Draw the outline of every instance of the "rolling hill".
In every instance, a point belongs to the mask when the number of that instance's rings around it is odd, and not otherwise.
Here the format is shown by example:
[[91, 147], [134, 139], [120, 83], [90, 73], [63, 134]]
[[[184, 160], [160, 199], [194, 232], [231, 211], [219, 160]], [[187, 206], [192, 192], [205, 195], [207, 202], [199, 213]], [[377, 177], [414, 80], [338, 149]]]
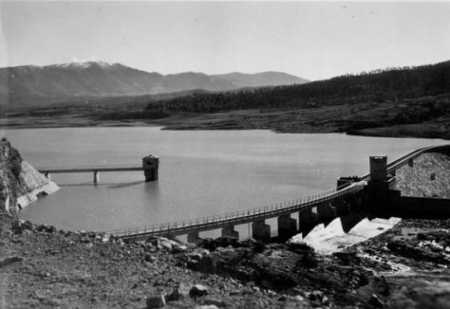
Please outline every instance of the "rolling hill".
[[178, 92], [190, 90], [223, 91], [247, 87], [273, 86], [287, 84], [297, 84], [306, 83], [304, 79], [284, 73], [274, 72], [267, 72], [252, 74], [234, 73], [218, 75], [208, 75], [201, 73], [192, 72], [164, 75], [154, 72], [146, 72], [116, 63], [112, 64], [101, 62], [84, 62], [42, 66], [36, 66], [30, 65], [4, 68], [0, 68], [0, 102], [4, 104], [8, 103], [15, 106], [26, 105], [41, 105], [83, 97], [89, 98], [104, 97], [149, 95], [154, 94]]
[[[289, 85], [239, 89], [231, 91], [215, 92], [200, 90], [193, 90], [163, 95], [125, 96], [119, 97], [98, 97], [88, 101], [74, 100], [68, 105], [55, 104], [47, 107], [30, 108], [6, 113], [2, 124], [12, 127], [28, 127], [114, 125], [161, 125], [168, 129], [270, 129], [279, 132], [301, 133], [306, 132], [342, 132], [366, 135], [407, 137], [426, 137], [450, 139], [450, 61], [413, 67], [392, 68], [365, 73], [340, 76], [326, 80], [311, 82], [299, 85]], [[241, 74], [231, 73], [227, 77], [230, 83], [240, 80]]]

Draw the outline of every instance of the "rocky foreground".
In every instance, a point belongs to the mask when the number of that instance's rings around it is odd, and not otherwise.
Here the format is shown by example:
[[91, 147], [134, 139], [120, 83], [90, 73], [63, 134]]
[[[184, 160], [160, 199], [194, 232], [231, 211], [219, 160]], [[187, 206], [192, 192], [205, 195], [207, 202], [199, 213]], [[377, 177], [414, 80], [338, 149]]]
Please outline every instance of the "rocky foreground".
[[264, 244], [252, 241], [238, 242], [228, 239], [206, 240], [197, 246], [190, 247], [166, 238], [154, 238], [144, 241], [127, 243], [104, 234], [67, 232], [52, 227], [16, 221], [8, 216], [2, 216], [0, 238], [0, 308], [224, 308], [377, 308], [381, 307], [402, 308], [447, 308], [450, 303], [450, 234], [448, 221], [403, 221], [393, 229], [375, 238], [341, 252], [328, 256], [316, 255], [313, 249], [304, 244]]

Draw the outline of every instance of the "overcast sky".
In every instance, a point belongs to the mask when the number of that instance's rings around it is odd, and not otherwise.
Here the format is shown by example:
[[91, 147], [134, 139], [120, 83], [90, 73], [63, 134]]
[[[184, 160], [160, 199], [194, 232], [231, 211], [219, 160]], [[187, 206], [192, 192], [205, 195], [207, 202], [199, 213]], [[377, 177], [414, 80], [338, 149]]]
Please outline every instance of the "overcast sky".
[[0, 48], [0, 66], [31, 64], [40, 65], [89, 60], [101, 60], [120, 63], [148, 71], [157, 71], [165, 74], [186, 71], [199, 71], [207, 73], [223, 73], [232, 71], [255, 72], [272, 70], [286, 72], [310, 79], [321, 79], [342, 74], [395, 66], [426, 64], [450, 59], [450, 2], [429, 4], [425, 3], [402, 4], [382, 3], [374, 4], [326, 3], [107, 3], [13, 3], [0, 3], [1, 15]]

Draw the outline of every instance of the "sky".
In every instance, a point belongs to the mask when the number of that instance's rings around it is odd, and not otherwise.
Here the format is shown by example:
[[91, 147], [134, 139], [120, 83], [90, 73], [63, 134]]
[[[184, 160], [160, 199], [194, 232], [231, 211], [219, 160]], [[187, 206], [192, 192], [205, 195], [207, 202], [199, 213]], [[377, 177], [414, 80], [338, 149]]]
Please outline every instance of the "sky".
[[236, 71], [251, 73], [265, 71], [281, 71], [313, 80], [329, 78], [333, 76], [390, 67], [418, 65], [450, 60], [450, 2], [432, 3], [313, 3], [209, 2], [4, 2], [0, 1], [0, 67], [30, 64], [43, 65], [76, 61], [98, 60], [120, 63], [147, 71], [156, 71], [164, 74], [192, 71], [214, 74]]

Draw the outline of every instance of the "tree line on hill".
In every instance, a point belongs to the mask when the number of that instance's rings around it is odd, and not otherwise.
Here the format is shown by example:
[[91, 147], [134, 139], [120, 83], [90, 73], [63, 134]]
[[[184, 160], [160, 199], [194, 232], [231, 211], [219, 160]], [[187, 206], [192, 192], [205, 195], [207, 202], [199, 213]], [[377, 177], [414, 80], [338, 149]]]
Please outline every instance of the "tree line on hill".
[[[248, 109], [258, 109], [313, 108], [331, 105], [388, 102], [395, 104], [408, 102], [408, 99], [439, 95], [450, 92], [450, 60], [438, 64], [404, 68], [397, 68], [354, 75], [344, 75], [327, 80], [312, 82], [300, 85], [283, 86], [247, 89], [236, 91], [213, 93], [195, 93], [185, 96], [177, 97], [165, 100], [150, 101], [144, 112], [136, 113], [137, 118], [161, 118], [174, 113], [209, 113]], [[432, 114], [439, 113], [443, 106], [431, 106], [428, 112]]]

